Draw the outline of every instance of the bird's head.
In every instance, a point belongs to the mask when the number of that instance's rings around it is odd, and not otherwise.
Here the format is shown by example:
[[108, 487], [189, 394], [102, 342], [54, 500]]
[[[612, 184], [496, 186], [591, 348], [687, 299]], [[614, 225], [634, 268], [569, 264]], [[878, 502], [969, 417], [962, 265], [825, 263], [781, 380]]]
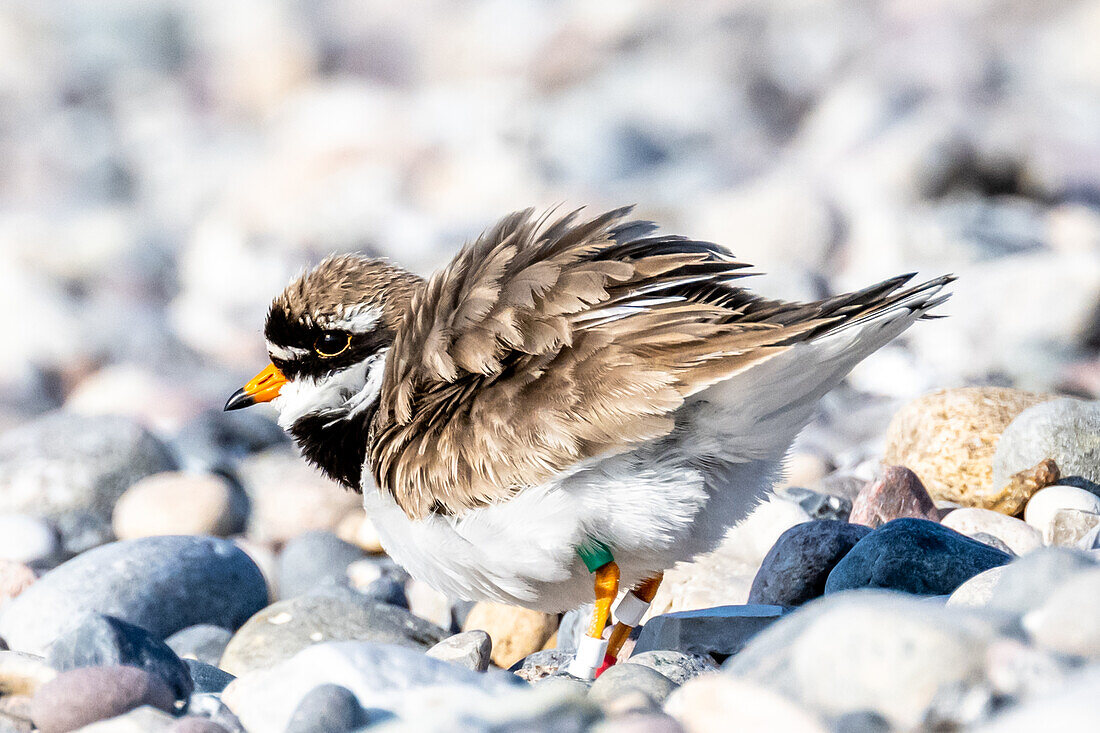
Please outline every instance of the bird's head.
[[279, 412], [279, 424], [293, 434], [300, 444], [332, 424], [358, 417], [376, 402], [380, 389], [386, 354], [414, 292], [423, 283], [420, 278], [386, 262], [355, 255], [341, 255], [325, 259], [311, 271], [297, 278], [274, 300], [268, 313], [264, 331], [271, 364], [230, 397], [224, 408], [230, 411], [263, 402], [271, 402]]

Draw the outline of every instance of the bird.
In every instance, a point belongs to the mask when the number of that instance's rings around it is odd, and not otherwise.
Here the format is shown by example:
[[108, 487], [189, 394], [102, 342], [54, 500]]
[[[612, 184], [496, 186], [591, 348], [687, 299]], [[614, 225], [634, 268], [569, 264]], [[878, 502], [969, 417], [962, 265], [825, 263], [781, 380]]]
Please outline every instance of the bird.
[[567, 672], [589, 680], [616, 662], [625, 640], [647, 611], [666, 569], [716, 549], [727, 533], [757, 505], [782, 475], [785, 457], [822, 396], [840, 383], [854, 366], [949, 298], [950, 274], [910, 287], [913, 274], [894, 277], [855, 292], [806, 303], [764, 298], [741, 286], [752, 270], [721, 245], [660, 232], [654, 223], [632, 219], [632, 206], [598, 214], [521, 211], [508, 215], [463, 246], [449, 263], [426, 279], [385, 260], [354, 254], [332, 255], [295, 279], [272, 302], [263, 328], [270, 364], [227, 400], [226, 411], [270, 401], [305, 459], [342, 485], [358, 493], [387, 553], [419, 580], [454, 598], [500, 602], [557, 614], [596, 600], [590, 621]]

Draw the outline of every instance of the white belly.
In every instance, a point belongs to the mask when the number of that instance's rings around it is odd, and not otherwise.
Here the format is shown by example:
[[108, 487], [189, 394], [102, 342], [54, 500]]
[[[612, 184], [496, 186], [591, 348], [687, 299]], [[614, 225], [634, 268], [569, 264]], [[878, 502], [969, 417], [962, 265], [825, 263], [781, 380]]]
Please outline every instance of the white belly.
[[458, 519], [437, 517], [411, 522], [391, 498], [367, 489], [363, 501], [388, 553], [414, 576], [450, 596], [471, 600], [490, 600], [553, 612], [568, 610], [593, 599], [593, 579], [576, 554], [576, 547], [589, 539], [598, 539], [608, 545], [620, 569], [624, 589], [677, 563], [714, 549], [730, 527], [742, 519], [770, 486], [779, 466], [777, 461], [758, 461], [728, 466], [720, 474], [669, 463], [640, 466], [653, 456], [640, 451], [600, 461], [554, 484], [527, 489], [508, 501], [468, 512]]

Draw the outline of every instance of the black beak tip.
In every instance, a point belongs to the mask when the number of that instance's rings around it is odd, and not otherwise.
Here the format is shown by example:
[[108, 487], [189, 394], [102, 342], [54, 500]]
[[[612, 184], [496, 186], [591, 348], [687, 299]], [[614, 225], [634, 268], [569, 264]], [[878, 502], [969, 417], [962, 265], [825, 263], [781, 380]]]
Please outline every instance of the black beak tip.
[[223, 411], [231, 411], [241, 409], [256, 404], [250, 395], [246, 394], [242, 387], [232, 394], [224, 406]]

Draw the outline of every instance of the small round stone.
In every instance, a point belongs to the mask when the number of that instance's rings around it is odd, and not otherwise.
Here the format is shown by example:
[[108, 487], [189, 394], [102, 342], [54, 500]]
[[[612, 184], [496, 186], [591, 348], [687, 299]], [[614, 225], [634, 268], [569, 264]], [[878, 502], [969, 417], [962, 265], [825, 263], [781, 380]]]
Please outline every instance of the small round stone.
[[1052, 459], [1058, 466], [1063, 477], [1074, 477], [1095, 485], [1100, 482], [1100, 402], [1061, 398], [1030, 407], [1018, 415], [1004, 431], [998, 444], [993, 463], [994, 477], [1001, 480], [1044, 459]]
[[747, 603], [796, 607], [824, 594], [828, 574], [861, 539], [872, 531], [863, 525], [837, 521], [814, 521], [796, 525], [782, 534], [765, 557], [753, 581]]
[[278, 559], [278, 586], [281, 599], [286, 599], [301, 595], [321, 586], [347, 586], [349, 582], [347, 568], [350, 564], [364, 557], [361, 548], [339, 539], [333, 532], [317, 530], [303, 533], [287, 543]]
[[1071, 509], [1093, 513], [1100, 513], [1100, 497], [1080, 488], [1066, 485], [1053, 485], [1040, 490], [1031, 497], [1026, 506], [1023, 519], [1030, 525], [1043, 534], [1044, 540], [1049, 544], [1053, 539], [1055, 514], [1060, 510]]
[[64, 671], [86, 667], [124, 665], [140, 668], [156, 676], [168, 684], [177, 699], [187, 700], [194, 686], [188, 668], [164, 642], [150, 635], [146, 630], [112, 617], [91, 613], [86, 616], [79, 625], [54, 641], [48, 650], [47, 661], [55, 670]]
[[157, 677], [137, 668], [125, 666], [81, 668], [62, 673], [42, 686], [31, 701], [31, 718], [41, 733], [65, 733], [95, 722], [120, 715], [146, 704], [168, 713], [174, 712], [175, 697], [169, 687]]
[[939, 522], [940, 514], [931, 497], [915, 473], [903, 466], [887, 466], [878, 480], [868, 483], [855, 498], [849, 518], [849, 522], [875, 528], [891, 520], [903, 517], [915, 517]]
[[0, 560], [29, 564], [49, 561], [59, 549], [59, 538], [56, 530], [43, 519], [25, 514], [5, 513], [0, 515]]
[[439, 642], [427, 651], [428, 656], [462, 666], [475, 671], [482, 672], [487, 671], [490, 660], [492, 643], [489, 633], [479, 630], [472, 630], [451, 636]]
[[367, 717], [354, 693], [344, 687], [333, 684], [326, 684], [317, 687], [307, 693], [295, 710], [286, 729], [286, 733], [344, 733], [355, 730], [367, 723]]
[[210, 624], [193, 625], [174, 633], [164, 641], [181, 659], [192, 659], [216, 666], [222, 654], [232, 635], [231, 631], [222, 627]]
[[168, 729], [167, 733], [229, 733], [225, 727], [213, 721], [197, 716], [189, 715], [179, 719]]
[[34, 583], [36, 579], [36, 573], [29, 567], [21, 563], [0, 559], [0, 604], [17, 597]]
[[511, 667], [514, 663], [543, 648], [557, 628], [558, 621], [556, 616], [540, 612], [507, 605], [482, 601], [476, 604], [465, 620], [463, 631], [480, 630], [487, 632], [492, 639], [492, 661], [502, 668]]
[[678, 685], [668, 678], [651, 668], [624, 661], [607, 669], [594, 681], [589, 693], [589, 699], [602, 707], [608, 707], [618, 698], [631, 692], [639, 692], [660, 707]]
[[247, 555], [228, 541], [209, 537], [166, 536], [120, 541], [85, 552], [50, 571], [6, 606], [0, 618], [0, 634], [16, 649], [41, 654], [57, 636], [76, 625], [83, 614], [90, 611], [109, 615], [140, 627], [160, 638], [197, 623], [211, 623], [234, 629], [267, 604], [267, 588], [261, 572]]
[[224, 537], [240, 532], [244, 526], [245, 498], [225, 478], [214, 474], [175, 472], [164, 472], [143, 478], [132, 486], [121, 496], [114, 509], [112, 523], [116, 537], [123, 539], [162, 535], [207, 535]]
[[229, 642], [218, 666], [231, 674], [239, 676], [253, 670], [269, 667], [317, 643], [333, 641], [369, 641], [406, 646], [423, 651], [445, 638], [443, 630], [401, 609], [364, 598], [347, 588], [332, 595], [305, 595], [272, 604], [253, 616], [237, 632]]
[[716, 671], [717, 667], [710, 657], [671, 650], [655, 650], [631, 655], [627, 661], [629, 663], [648, 667], [660, 673], [678, 685], [705, 673]]
[[1043, 545], [1042, 533], [1020, 519], [1007, 516], [999, 512], [975, 507], [968, 507], [954, 510], [947, 514], [941, 522], [942, 525], [970, 537], [983, 533], [996, 537], [1006, 544], [1013, 553], [1019, 556], [1032, 551]]
[[948, 595], [967, 580], [981, 572], [1011, 562], [1011, 556], [930, 521], [918, 519], [904, 518], [890, 522], [860, 540], [830, 572], [826, 585], [826, 594], [858, 588], [883, 588], [923, 595]]

